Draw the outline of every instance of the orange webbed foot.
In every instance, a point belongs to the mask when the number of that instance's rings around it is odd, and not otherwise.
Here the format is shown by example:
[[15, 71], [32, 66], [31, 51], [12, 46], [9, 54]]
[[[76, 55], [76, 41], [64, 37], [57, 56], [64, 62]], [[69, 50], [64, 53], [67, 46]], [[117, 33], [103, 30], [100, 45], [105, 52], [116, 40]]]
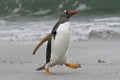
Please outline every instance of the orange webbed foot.
[[68, 67], [69, 67], [73, 69], [81, 68], [81, 65], [79, 64], [73, 64], [68, 63], [64, 64]]
[[46, 70], [46, 74], [50, 75], [54, 75], [54, 73], [50, 72], [48, 67], [47, 69], [46, 67], [45, 72]]

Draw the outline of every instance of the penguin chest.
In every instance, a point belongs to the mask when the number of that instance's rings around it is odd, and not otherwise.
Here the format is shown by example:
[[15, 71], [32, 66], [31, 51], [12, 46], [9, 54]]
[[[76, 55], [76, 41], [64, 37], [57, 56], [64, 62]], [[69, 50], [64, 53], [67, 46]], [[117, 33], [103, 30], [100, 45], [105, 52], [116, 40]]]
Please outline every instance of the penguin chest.
[[59, 57], [64, 57], [65, 54], [68, 48], [69, 43], [70, 39], [70, 23], [69, 22], [65, 22], [67, 23], [60, 24], [57, 30], [56, 31], [55, 40], [53, 37], [52, 42], [52, 46], [51, 50], [53, 55]]

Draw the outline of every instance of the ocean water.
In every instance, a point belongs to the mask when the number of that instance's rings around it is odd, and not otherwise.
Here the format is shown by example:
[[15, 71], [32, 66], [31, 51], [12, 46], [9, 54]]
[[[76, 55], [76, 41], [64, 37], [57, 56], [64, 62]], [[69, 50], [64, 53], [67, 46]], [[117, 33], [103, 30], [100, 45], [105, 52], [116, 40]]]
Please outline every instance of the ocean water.
[[51, 30], [54, 26], [55, 24], [58, 20], [60, 15], [64, 9], [74, 10], [78, 10], [80, 12], [79, 14], [74, 16], [70, 19], [72, 31], [71, 32], [71, 41], [91, 40], [92, 39], [120, 39], [120, 0], [74, 0], [0, 0], [0, 41], [13, 42], [13, 41], [26, 42], [31, 42], [38, 41], [42, 38], [49, 34]]

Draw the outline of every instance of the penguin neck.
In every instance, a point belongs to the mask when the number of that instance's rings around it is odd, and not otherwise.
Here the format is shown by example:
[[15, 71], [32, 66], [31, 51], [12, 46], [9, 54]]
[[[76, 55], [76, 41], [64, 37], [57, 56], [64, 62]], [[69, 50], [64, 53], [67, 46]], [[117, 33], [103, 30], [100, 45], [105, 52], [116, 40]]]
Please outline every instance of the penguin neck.
[[55, 33], [54, 32], [56, 33], [57, 27], [58, 29], [59, 25], [69, 21], [69, 18], [63, 17], [62, 16], [53, 28], [51, 32], [51, 33]]
[[65, 17], [61, 17], [59, 21], [60, 24], [64, 23], [69, 21], [69, 19]]

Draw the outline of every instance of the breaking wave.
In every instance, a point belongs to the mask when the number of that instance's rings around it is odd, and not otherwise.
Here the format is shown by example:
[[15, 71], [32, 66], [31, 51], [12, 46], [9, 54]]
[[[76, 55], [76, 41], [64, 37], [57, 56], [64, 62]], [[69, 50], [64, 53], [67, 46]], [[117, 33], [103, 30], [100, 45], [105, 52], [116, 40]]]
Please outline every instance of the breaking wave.
[[[109, 18], [98, 18], [92, 19], [89, 21], [85, 21], [81, 22], [77, 21], [74, 21], [71, 23], [72, 31], [71, 41], [79, 41], [83, 40], [98, 39], [120, 39], [120, 17], [113, 17]], [[37, 21], [33, 21], [29, 22], [31, 21], [19, 22], [13, 22], [4, 20], [0, 20], [0, 26], [1, 24], [0, 31], [0, 41], [37, 41], [42, 40], [40, 39], [44, 37], [48, 34], [49, 34], [52, 28], [56, 22], [56, 20], [52, 21], [40, 21], [42, 22]]]
[[64, 9], [76, 10], [80, 11], [80, 14], [77, 15], [72, 18], [73, 23], [72, 21], [71, 23], [72, 31], [71, 41], [89, 40], [92, 39], [120, 39], [120, 4], [119, 6], [120, 0], [110, 0], [108, 3], [108, 0], [0, 0], [0, 41], [38, 41], [49, 33], [58, 19], [56, 21], [57, 16], [61, 14]]

